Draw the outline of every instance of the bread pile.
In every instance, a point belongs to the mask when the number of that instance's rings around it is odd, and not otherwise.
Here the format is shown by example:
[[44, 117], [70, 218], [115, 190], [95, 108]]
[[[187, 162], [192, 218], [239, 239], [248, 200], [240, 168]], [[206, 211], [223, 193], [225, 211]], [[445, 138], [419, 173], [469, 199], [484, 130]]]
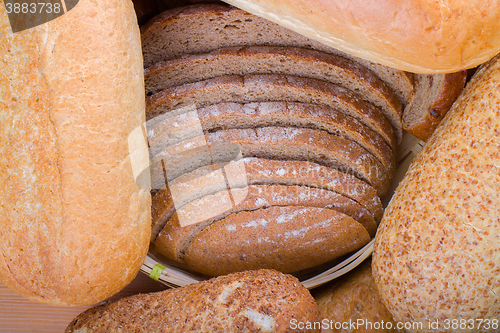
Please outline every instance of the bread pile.
[[158, 15], [141, 28], [145, 70], [147, 132], [150, 148], [152, 187], [159, 190], [152, 199], [153, 233], [151, 241], [162, 255], [192, 270], [212, 276], [248, 269], [273, 268], [285, 272], [294, 272], [330, 261], [365, 245], [374, 235], [383, 210], [381, 200], [388, 192], [395, 169], [395, 149], [402, 135], [401, 113], [413, 94], [412, 76], [407, 73], [353, 58], [237, 8], [215, 4], [200, 4], [169, 10]]

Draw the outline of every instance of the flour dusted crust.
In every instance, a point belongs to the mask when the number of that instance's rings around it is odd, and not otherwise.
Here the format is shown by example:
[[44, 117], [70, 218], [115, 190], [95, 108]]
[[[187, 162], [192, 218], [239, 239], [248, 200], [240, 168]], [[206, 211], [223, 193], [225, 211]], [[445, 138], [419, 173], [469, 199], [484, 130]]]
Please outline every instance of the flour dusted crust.
[[283, 272], [293, 272], [312, 267], [329, 261], [360, 248], [370, 240], [370, 236], [362, 225], [346, 215], [330, 209], [312, 207], [288, 206], [280, 207], [276, 206], [252, 211], [235, 213], [209, 226], [195, 236], [184, 256], [187, 265], [197, 271], [209, 275], [218, 275], [240, 270], [271, 267]]
[[129, 134], [144, 123], [144, 91], [139, 30], [131, 1], [115, 0], [97, 3], [84, 0], [66, 14], [45, 24], [13, 34], [10, 29], [4, 5], [0, 6], [0, 56], [3, 60], [0, 64], [0, 156], [0, 215], [3, 221], [0, 236], [0, 279], [9, 287], [31, 300], [60, 305], [79, 305], [96, 303], [118, 292], [135, 277], [147, 253], [150, 230], [150, 193], [136, 184], [132, 170], [127, 141]]
[[500, 6], [495, 2], [459, 0], [448, 0], [442, 1], [420, 0], [403, 1], [389, 0], [367, 2], [362, 0], [323, 1], [291, 0], [268, 1], [264, 0], [224, 0], [226, 2], [291, 29], [331, 47], [341, 50], [354, 56], [387, 66], [415, 73], [447, 73], [477, 66], [491, 58], [500, 51]]
[[[316, 303], [308, 291], [295, 277], [272, 270], [258, 270], [232, 274], [178, 288], [155, 293], [136, 295], [89, 309], [76, 317], [66, 330], [66, 333], [91, 332], [101, 333], [123, 330], [130, 332], [235, 332], [239, 331], [284, 333], [290, 331], [290, 324], [293, 319], [299, 322], [318, 322], [318, 311]], [[307, 332], [319, 332], [319, 330], [307, 330]], [[306, 330], [294, 330], [298, 332], [306, 332]]]
[[[500, 157], [500, 131], [499, 103], [500, 62], [497, 56], [475, 75], [410, 168], [386, 210], [376, 237], [374, 250], [373, 273], [382, 298], [397, 321], [422, 321], [424, 325], [430, 321], [450, 319], [498, 319], [500, 315], [500, 279], [499, 270], [500, 242], [498, 236], [500, 229], [498, 218], [500, 214], [500, 179], [498, 168]], [[484, 332], [493, 330], [473, 328], [462, 332]], [[431, 332], [428, 328], [419, 332]]]

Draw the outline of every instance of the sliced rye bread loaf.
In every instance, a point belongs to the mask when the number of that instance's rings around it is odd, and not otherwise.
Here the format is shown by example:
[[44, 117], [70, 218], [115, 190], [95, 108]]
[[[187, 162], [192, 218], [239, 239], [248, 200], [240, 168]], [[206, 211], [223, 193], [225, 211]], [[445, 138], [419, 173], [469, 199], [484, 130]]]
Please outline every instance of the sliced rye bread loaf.
[[304, 48], [259, 46], [235, 47], [216, 50], [206, 54], [189, 55], [155, 64], [145, 69], [145, 86], [147, 95], [151, 95], [165, 89], [185, 84], [225, 75], [266, 74], [279, 74], [313, 78], [337, 84], [356, 92], [364, 99], [381, 108], [386, 116], [394, 127], [400, 127], [402, 112], [402, 103], [394, 92], [370, 70], [356, 62], [339, 56]]
[[316, 266], [330, 261], [360, 248], [369, 242], [370, 237], [363, 226], [351, 218], [334, 210], [314, 207], [273, 206], [268, 208], [231, 214], [226, 218], [209, 226], [195, 236], [184, 256], [184, 260], [188, 267], [201, 273], [212, 276], [259, 267], [265, 268], [270, 267], [283, 272], [294, 272]]
[[395, 160], [393, 151], [386, 143], [381, 136], [374, 132], [354, 118], [339, 112], [329, 107], [306, 103], [288, 102], [262, 102], [249, 104], [233, 103], [222, 103], [213, 105], [190, 112], [168, 118], [148, 128], [148, 137], [150, 149], [150, 155], [153, 157], [165, 148], [207, 132], [212, 132], [220, 129], [251, 128], [272, 126], [287, 127], [299, 127], [320, 129], [332, 134], [337, 135], [356, 142], [371, 153], [393, 174], [395, 167]]
[[[222, 246], [228, 231], [239, 231], [242, 237], [254, 238], [246, 240], [247, 256], [255, 252], [252, 247], [259, 249], [259, 242], [258, 237], [273, 239], [285, 238], [284, 244], [289, 240], [287, 236], [295, 234], [295, 241], [298, 248], [304, 250], [304, 246], [313, 243], [318, 229], [327, 228], [321, 236], [319, 242], [324, 245], [325, 237], [331, 238], [324, 251], [341, 250], [342, 255], [357, 249], [366, 244], [371, 239], [365, 227], [350, 217], [333, 209], [303, 205], [293, 206], [272, 205], [261, 209], [232, 213], [221, 219], [182, 227], [176, 212], [157, 237], [155, 244], [155, 249], [167, 258], [188, 265], [189, 268], [201, 273], [206, 273], [204, 269], [200, 270], [194, 267], [188, 253], [196, 238], [208, 234], [212, 234], [211, 230], [218, 229], [222, 226], [227, 230], [211, 236], [220, 240], [221, 244], [215, 248], [224, 253], [230, 248]], [[295, 253], [295, 261], [306, 261], [298, 266], [286, 269], [287, 273], [306, 268], [300, 268], [300, 266], [310, 264], [301, 257], [300, 251]], [[238, 232], [232, 233], [228, 241], [238, 242]], [[232, 262], [232, 270], [236, 271], [242, 268]], [[255, 228], [255, 231], [240, 231], [247, 228]], [[328, 260], [316, 263], [311, 267], [336, 258], [329, 258]], [[276, 253], [284, 250], [276, 248], [272, 252]], [[282, 271], [282, 267], [274, 266], [273, 268]], [[272, 267], [263, 265], [254, 268]], [[285, 254], [291, 249], [284, 249]], [[242, 253], [239, 258], [246, 258]], [[295, 219], [298, 214], [301, 219]], [[308, 228], [303, 224], [310, 224]], [[274, 234], [272, 238], [267, 235]], [[283, 213], [292, 218], [287, 218]], [[348, 247], [348, 252], [343, 251]], [[258, 215], [259, 219], [254, 220]]]
[[389, 173], [381, 162], [365, 149], [355, 142], [347, 139], [330, 134], [325, 131], [305, 128], [273, 127], [262, 127], [253, 129], [238, 129], [222, 130], [184, 141], [176, 145], [167, 148], [154, 157], [151, 164], [151, 180], [153, 188], [162, 188], [166, 182], [170, 181], [185, 173], [206, 165], [234, 160], [236, 156], [249, 157], [259, 157], [273, 159], [308, 160], [351, 174], [367, 182], [375, 188], [379, 196], [383, 197], [387, 194], [393, 174]]
[[331, 107], [352, 116], [382, 136], [389, 146], [394, 149], [397, 145], [395, 135], [401, 136], [401, 129], [395, 130], [378, 107], [366, 102], [357, 94], [340, 86], [320, 80], [286, 75], [255, 75], [251, 74], [242, 76], [236, 75], [229, 75], [187, 84], [164, 90], [146, 98], [146, 117], [152, 125], [157, 117], [168, 112], [179, 113], [188, 111], [192, 107], [199, 108], [224, 102], [244, 103], [277, 101], [300, 102], [317, 104]]
[[209, 225], [227, 217], [232, 214], [244, 211], [251, 211], [276, 206], [300, 206], [326, 208], [334, 210], [349, 216], [362, 225], [371, 237], [375, 235], [377, 224], [370, 212], [356, 202], [333, 191], [304, 186], [272, 185], [250, 185], [245, 187], [226, 189], [207, 195], [193, 201], [185, 203], [181, 206], [172, 200], [166, 203], [175, 211], [158, 234], [168, 232], [168, 241], [158, 235], [154, 242], [156, 249], [170, 259], [182, 262], [184, 252], [180, 246], [189, 242], [195, 234]]
[[383, 212], [383, 207], [381, 201], [373, 187], [355, 177], [309, 161], [273, 160], [250, 157], [226, 163], [205, 166], [183, 175], [169, 182], [168, 186], [158, 192], [152, 199], [152, 242], [154, 242], [157, 236], [166, 223], [174, 213], [174, 207], [169, 203], [173, 200], [170, 191], [171, 187], [176, 201], [182, 205], [200, 198], [217, 192], [226, 189], [228, 185], [231, 189], [244, 187], [250, 185], [297, 185], [323, 189], [335, 192], [357, 202], [371, 213], [376, 222], [380, 222]]
[[397, 93], [404, 105], [409, 101], [413, 93], [413, 76], [409, 73], [394, 69], [351, 56], [347, 54], [310, 39], [274, 23], [234, 7], [215, 4], [199, 4], [166, 11], [156, 16], [141, 28], [141, 32], [145, 67], [149, 67], [155, 63], [188, 54], [205, 53], [225, 47], [261, 45], [290, 46], [314, 49], [355, 60], [373, 71]]
[[421, 140], [426, 141], [435, 130], [463, 89], [465, 85], [467, 77], [467, 71], [463, 70], [455, 73], [426, 75], [424, 74], [415, 75], [415, 93], [413, 98], [404, 110], [403, 117], [403, 128]]

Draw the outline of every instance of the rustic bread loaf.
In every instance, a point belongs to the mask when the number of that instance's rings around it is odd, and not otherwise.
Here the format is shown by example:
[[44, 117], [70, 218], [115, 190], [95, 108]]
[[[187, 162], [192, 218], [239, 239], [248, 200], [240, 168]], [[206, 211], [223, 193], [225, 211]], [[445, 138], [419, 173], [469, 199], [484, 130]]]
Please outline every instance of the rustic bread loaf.
[[[375, 239], [373, 263], [373, 274], [384, 303], [397, 321], [421, 322], [425, 327], [418, 332], [435, 332], [428, 324], [440, 320], [440, 332], [454, 331], [451, 326], [448, 330], [444, 327], [446, 319], [481, 320], [491, 320], [500, 318], [500, 285], [499, 264], [500, 244], [499, 238], [500, 178], [498, 168], [500, 161], [500, 128], [499, 105], [500, 57], [495, 57], [474, 76], [435, 132], [414, 161], [387, 208]], [[495, 328], [475, 325], [466, 328], [461, 332], [495, 332]]]
[[453, 103], [464, 88], [467, 77], [467, 71], [463, 70], [458, 72], [449, 74], [428, 74], [430, 75], [421, 74], [415, 76], [415, 93], [413, 99], [406, 107], [403, 114], [403, 125], [404, 129], [423, 141], [427, 141], [441, 121], [446, 113], [451, 107]]
[[0, 236], [0, 278], [3, 283], [31, 300], [60, 305], [80, 305], [98, 302], [118, 292], [136, 276], [147, 253], [150, 234], [150, 213], [151, 197], [148, 189], [139, 187], [135, 177], [140, 170], [140, 157], [147, 159], [147, 148], [144, 133], [144, 91], [139, 29], [131, 1], [113, 0], [104, 2], [80, 1], [75, 8], [62, 16], [47, 23], [13, 34], [4, 5], [0, 5], [0, 83], [0, 185], [0, 215], [3, 221]]
[[337, 84], [358, 93], [365, 100], [379, 107], [394, 126], [401, 122], [402, 108], [402, 103], [394, 92], [370, 70], [356, 62], [339, 56], [304, 48], [259, 46], [252, 46], [248, 47], [237, 47], [218, 49], [209, 53], [190, 55], [166, 61], [156, 63], [145, 69], [145, 80], [146, 94], [150, 95], [171, 87], [225, 75], [266, 74], [279, 74], [313, 78]]
[[275, 159], [307, 160], [352, 174], [374, 187], [380, 197], [386, 196], [392, 175], [374, 156], [355, 142], [318, 130], [303, 128], [275, 127], [263, 127], [254, 129], [238, 129], [222, 130], [204, 135], [194, 140], [188, 140], [167, 148], [153, 158], [151, 168], [151, 176], [153, 187], [160, 188], [169, 181], [185, 173], [206, 165], [221, 162], [227, 162], [234, 159], [234, 155], [225, 145], [236, 146], [243, 157], [258, 157]]
[[[312, 293], [318, 305], [320, 312], [320, 319], [323, 325], [322, 332], [328, 333], [333, 332], [339, 332], [343, 329], [349, 328], [349, 332], [362, 333], [374, 333], [378, 332], [387, 333], [397, 332], [397, 325], [389, 312], [383, 303], [378, 292], [372, 275], [371, 262], [370, 257], [352, 271], [320, 288], [315, 289]], [[354, 327], [349, 323], [356, 323]]]
[[374, 131], [381, 135], [393, 149], [396, 145], [396, 136], [401, 136], [401, 128], [394, 129], [383, 114], [380, 109], [371, 104], [364, 101], [358, 94], [337, 85], [314, 79], [283, 75], [229, 75], [183, 85], [164, 90], [147, 98], [146, 103], [146, 116], [150, 121], [160, 115], [170, 112], [179, 112], [191, 110], [191, 106], [198, 108], [225, 102], [246, 103], [257, 102], [281, 101], [310, 103], [332, 107], [357, 119]]
[[372, 131], [354, 118], [325, 106], [307, 103], [283, 102], [261, 102], [244, 104], [238, 103], [220, 103], [168, 118], [155, 124], [148, 128], [148, 137], [150, 149], [150, 156], [154, 156], [167, 147], [197, 136], [205, 132], [211, 132], [221, 129], [250, 128], [274, 126], [287, 127], [299, 127], [320, 129], [332, 134], [337, 135], [356, 142], [375, 156], [386, 168], [391, 174], [395, 169], [395, 160], [393, 152], [380, 135]]
[[[222, 176], [222, 168], [230, 180], [230, 188], [239, 188], [249, 185], [296, 185], [313, 187], [333, 191], [358, 203], [370, 212], [377, 223], [382, 216], [383, 208], [380, 200], [374, 188], [352, 176], [318, 164], [306, 161], [280, 160], [270, 160], [250, 157], [228, 163], [216, 164], [200, 168], [179, 177], [169, 182], [169, 186], [161, 190], [153, 197], [152, 210], [152, 235], [151, 242], [154, 242], [157, 236], [174, 213], [175, 209], [171, 203], [173, 199], [170, 192], [170, 186], [178, 192], [176, 199], [182, 203], [192, 201], [221, 190], [227, 188], [226, 179]], [[240, 172], [242, 168], [241, 163], [243, 164], [244, 172]]]
[[[270, 270], [260, 270], [232, 274], [178, 288], [155, 293], [136, 295], [110, 303], [106, 303], [87, 310], [75, 318], [66, 329], [66, 333], [91, 332], [173, 332], [289, 332], [291, 321], [306, 322], [318, 321], [318, 310], [313, 298], [295, 277]], [[304, 329], [296, 332], [306, 332]]]
[[233, 214], [209, 226], [196, 234], [186, 251], [183, 258], [187, 265], [196, 271], [209, 275], [218, 275], [257, 267], [262, 268], [272, 267], [283, 272], [293, 272], [322, 264], [360, 248], [369, 242], [370, 238], [366, 230], [362, 225], [346, 215], [330, 209], [311, 207], [284, 206], [284, 207], [276, 206], [252, 211], [245, 211]]
[[[359, 58], [352, 57], [348, 54], [304, 36], [270, 21], [236, 8], [215, 4], [200, 4], [165, 11], [148, 22], [141, 30], [145, 67], [148, 67], [160, 61], [171, 59], [187, 54], [204, 53], [225, 47], [261, 45], [289, 46], [309, 48], [346, 57], [357, 61], [374, 72], [396, 92], [403, 103], [407, 103], [411, 97], [413, 90], [413, 79], [411, 74]], [[189, 36], [190, 43], [185, 43], [180, 36]]]
[[497, 3], [478, 1], [431, 1], [427, 0], [397, 1], [380, 1], [368, 4], [364, 1], [322, 1], [312, 2], [304, 0], [267, 1], [259, 0], [224, 0], [251, 13], [261, 16], [318, 41], [358, 57], [388, 66], [416, 73], [445, 73], [475, 67], [491, 58], [500, 51], [500, 8]]

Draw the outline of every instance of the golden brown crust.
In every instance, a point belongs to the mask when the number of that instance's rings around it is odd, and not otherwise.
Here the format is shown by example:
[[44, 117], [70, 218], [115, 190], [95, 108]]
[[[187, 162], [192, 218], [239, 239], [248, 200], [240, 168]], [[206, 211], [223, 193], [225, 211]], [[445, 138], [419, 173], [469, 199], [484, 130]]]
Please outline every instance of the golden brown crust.
[[144, 98], [139, 29], [131, 2], [115, 0], [96, 4], [82, 0], [75, 9], [60, 17], [43, 25], [14, 34], [10, 32], [4, 6], [0, 6], [1, 22], [1, 79], [2, 85], [0, 111], [0, 152], [0, 182], [2, 186], [0, 201], [3, 230], [0, 234], [0, 278], [6, 285], [32, 300], [61, 305], [91, 304], [104, 299], [119, 291], [135, 277], [147, 252], [150, 229], [150, 196], [148, 190], [140, 188], [135, 182], [127, 139], [129, 134], [144, 123]]
[[[298, 322], [318, 322], [318, 311], [316, 303], [305, 287], [294, 277], [269, 270], [260, 270], [232, 274], [193, 284], [180, 288], [167, 290], [162, 292], [132, 296], [115, 302], [90, 309], [76, 317], [66, 330], [67, 333], [89, 332], [102, 333], [123, 331], [132, 332], [243, 332], [290, 332], [290, 324], [294, 319]], [[319, 332], [318, 328], [307, 332]], [[294, 332], [306, 332], [305, 330], [294, 330]]]
[[360, 248], [369, 242], [370, 237], [363, 226], [348, 216], [333, 210], [313, 207], [287, 206], [281, 207], [275, 206], [269, 208], [246, 212], [235, 213], [209, 226], [195, 236], [185, 254], [184, 259], [187, 265], [194, 270], [210, 276], [214, 276], [242, 270], [261, 268], [273, 268], [283, 272], [293, 272], [312, 267], [329, 261]]
[[349, 332], [362, 333], [377, 333], [375, 332], [388, 333], [397, 332], [396, 325], [392, 316], [383, 303], [378, 292], [372, 275], [371, 264], [371, 258], [370, 258], [347, 274], [313, 291], [313, 295], [318, 305], [321, 320], [327, 320], [329, 324], [322, 332], [326, 333], [333, 332], [340, 332], [336, 323], [346, 323], [353, 322], [362, 323]]
[[491, 58], [500, 51], [500, 8], [497, 3], [480, 1], [455, 0], [437, 1], [424, 0], [402, 1], [389, 0], [381, 1], [352, 0], [330, 1], [284, 0], [273, 1], [257, 0], [226, 0], [224, 1], [252, 13], [268, 19], [311, 38], [355, 56], [388, 66], [415, 73], [445, 73], [475, 67]]
[[[411, 102], [405, 109], [403, 115], [403, 128], [421, 140], [427, 141], [446, 114], [463, 89], [467, 78], [467, 71], [463, 70], [455, 73], [444, 74], [417, 75], [416, 80], [415, 97], [422, 94], [433, 99], [426, 103], [416, 98], [415, 99], [419, 105], [414, 105]], [[428, 87], [418, 81], [429, 81]], [[432, 81], [441, 81], [433, 87]]]
[[[500, 61], [498, 56], [476, 73], [434, 134], [414, 161], [387, 208], [377, 233], [374, 248], [373, 274], [382, 298], [397, 321], [420, 321], [425, 325], [436, 320], [455, 319], [475, 320], [498, 319], [500, 315], [498, 291], [500, 285], [498, 256], [500, 249], [498, 238], [500, 227], [498, 220], [500, 204], [499, 189], [500, 179], [498, 171], [500, 146], [500, 125], [498, 113], [500, 96], [498, 87], [500, 68]], [[489, 331], [484, 327], [480, 331], [477, 326], [464, 332]], [[431, 328], [425, 327], [418, 332], [430, 332]], [[442, 332], [451, 331], [442, 328]]]

